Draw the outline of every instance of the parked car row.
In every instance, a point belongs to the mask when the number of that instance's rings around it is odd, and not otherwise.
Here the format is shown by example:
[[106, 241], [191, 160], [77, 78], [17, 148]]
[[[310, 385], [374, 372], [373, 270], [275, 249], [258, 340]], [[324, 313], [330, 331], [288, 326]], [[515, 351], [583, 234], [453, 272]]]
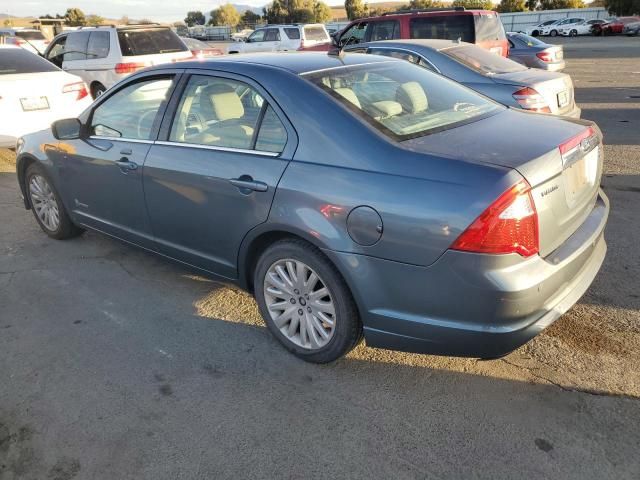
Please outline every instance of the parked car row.
[[[545, 21], [539, 24], [528, 27], [522, 33], [535, 37], [540, 36], [550, 36], [554, 37], [559, 35], [564, 36], [595, 35], [611, 35], [624, 33], [628, 35], [637, 35], [640, 28], [640, 17], [634, 16], [626, 17], [613, 17], [606, 19], [595, 19], [573, 18], [553, 19]], [[631, 25], [629, 29], [625, 30], [627, 25]]]

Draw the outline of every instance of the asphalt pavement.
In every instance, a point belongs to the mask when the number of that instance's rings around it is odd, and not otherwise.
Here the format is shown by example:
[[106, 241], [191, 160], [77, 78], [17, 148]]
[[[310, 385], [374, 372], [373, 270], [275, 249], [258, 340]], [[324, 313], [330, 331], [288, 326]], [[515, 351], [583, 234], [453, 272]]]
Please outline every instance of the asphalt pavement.
[[599, 276], [581, 301], [540, 336], [503, 359], [488, 361], [407, 354], [359, 347], [342, 361], [322, 366], [307, 364], [286, 353], [266, 330], [252, 299], [170, 262], [91, 232], [66, 243], [48, 239], [19, 201], [12, 153], [0, 150], [0, 480], [27, 479], [289, 479], [556, 478], [637, 478], [640, 471], [640, 252], [637, 246], [640, 233], [640, 38], [561, 38], [584, 118], [596, 120], [605, 134], [605, 174], [602, 182], [613, 206], [606, 234], [609, 252]]

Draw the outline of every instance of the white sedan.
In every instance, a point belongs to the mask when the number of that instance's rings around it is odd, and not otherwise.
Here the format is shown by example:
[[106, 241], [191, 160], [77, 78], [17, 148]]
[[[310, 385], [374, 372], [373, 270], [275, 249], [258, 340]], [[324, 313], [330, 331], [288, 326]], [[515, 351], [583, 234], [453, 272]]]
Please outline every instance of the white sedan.
[[599, 19], [593, 19], [591, 20], [584, 20], [578, 23], [570, 25], [563, 25], [558, 29], [558, 33], [563, 36], [570, 36], [587, 35], [591, 34], [591, 28], [596, 24], [600, 24], [605, 23], [605, 20]]
[[64, 118], [76, 117], [92, 103], [86, 84], [78, 77], [65, 72], [37, 55], [18, 47], [9, 45], [0, 45], [0, 147], [15, 147], [17, 139], [24, 134], [48, 128], [53, 121]]

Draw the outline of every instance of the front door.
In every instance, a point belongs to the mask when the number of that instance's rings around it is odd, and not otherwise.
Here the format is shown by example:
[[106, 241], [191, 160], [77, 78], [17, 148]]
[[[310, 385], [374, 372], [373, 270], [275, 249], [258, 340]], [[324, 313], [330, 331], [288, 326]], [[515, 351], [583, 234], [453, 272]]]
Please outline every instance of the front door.
[[61, 163], [60, 176], [67, 194], [66, 202], [76, 220], [80, 223], [126, 240], [146, 246], [153, 246], [144, 200], [142, 174], [145, 159], [158, 129], [167, 96], [170, 92], [173, 80], [171, 74], [146, 77], [126, 85], [105, 97], [92, 111], [82, 139], [59, 142], [65, 158]]
[[240, 243], [251, 229], [267, 220], [276, 187], [295, 149], [295, 134], [277, 107], [269, 104], [268, 95], [257, 85], [248, 83], [245, 77], [194, 74], [189, 79], [177, 104], [175, 116], [168, 112], [165, 118], [174, 117], [170, 126], [167, 119], [161, 128], [168, 133], [153, 145], [147, 157], [144, 174], [144, 191], [152, 229], [160, 251], [171, 257], [228, 278], [237, 278], [237, 259]]

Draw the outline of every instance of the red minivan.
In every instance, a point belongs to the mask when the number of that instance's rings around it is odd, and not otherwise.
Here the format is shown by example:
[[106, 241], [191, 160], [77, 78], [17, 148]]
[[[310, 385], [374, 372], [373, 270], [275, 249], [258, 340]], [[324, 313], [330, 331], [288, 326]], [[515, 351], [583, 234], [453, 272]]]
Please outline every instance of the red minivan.
[[[508, 43], [503, 26], [499, 17], [495, 11], [478, 10], [467, 10], [461, 7], [446, 9], [406, 10], [387, 13], [381, 16], [358, 19], [352, 22], [334, 37], [338, 46], [350, 45], [358, 43], [382, 40], [405, 39], [446, 39], [455, 40], [460, 39], [465, 42], [472, 43], [505, 57], [508, 55]], [[303, 50], [328, 50], [330, 45], [324, 44]]]

